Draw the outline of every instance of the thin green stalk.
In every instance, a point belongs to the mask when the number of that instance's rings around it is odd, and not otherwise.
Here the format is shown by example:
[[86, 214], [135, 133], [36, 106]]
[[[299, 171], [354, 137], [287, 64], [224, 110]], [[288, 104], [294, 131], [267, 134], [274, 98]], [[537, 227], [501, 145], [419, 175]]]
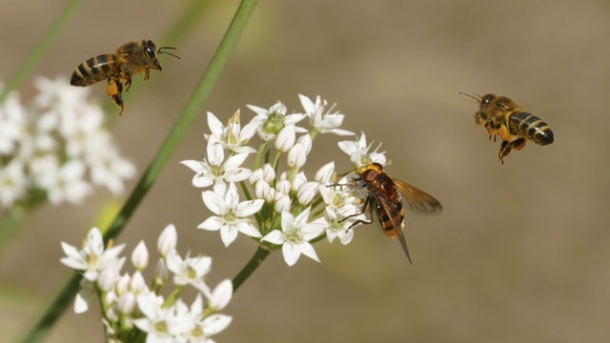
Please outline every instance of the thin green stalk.
[[27, 56], [25, 60], [18, 69], [11, 77], [8, 81], [6, 85], [2, 90], [0, 94], [0, 104], [2, 104], [10, 91], [18, 87], [35, 66], [36, 66], [46, 51], [57, 36], [62, 28], [67, 22], [82, 0], [71, 0], [62, 10], [56, 20], [43, 36], [32, 52]]
[[237, 290], [258, 267], [265, 259], [270, 253], [269, 250], [261, 246], [259, 246], [253, 257], [250, 260], [238, 274], [234, 277], [232, 281], [233, 287], [233, 293]]
[[[257, 0], [242, 0], [240, 5], [220, 45], [179, 117], [166, 138], [158, 152], [151, 162], [122, 209], [104, 235], [105, 242], [117, 236], [120, 232], [152, 185], [159, 175], [188, 129], [219, 78], [231, 55], [256, 5]], [[42, 338], [74, 297], [79, 288], [80, 274], [75, 273], [64, 288], [22, 342], [37, 342]]]

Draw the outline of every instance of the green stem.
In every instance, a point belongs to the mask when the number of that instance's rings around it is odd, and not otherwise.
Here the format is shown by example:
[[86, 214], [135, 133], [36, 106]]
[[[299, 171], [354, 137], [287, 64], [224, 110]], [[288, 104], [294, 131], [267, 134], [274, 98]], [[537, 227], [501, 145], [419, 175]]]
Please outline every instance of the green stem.
[[[222, 41], [181, 114], [172, 128], [158, 152], [150, 164], [122, 209], [113, 222], [104, 236], [105, 242], [117, 236], [122, 230], [125, 224], [134, 212], [138, 205], [151, 187], [195, 118], [207, 97], [212, 90], [234, 49], [255, 7], [257, 0], [242, 0], [240, 5]], [[75, 273], [48, 309], [27, 335], [23, 342], [36, 342], [40, 340], [62, 313], [79, 289], [80, 275]]]
[[257, 268], [265, 259], [270, 253], [269, 250], [261, 246], [259, 246], [253, 257], [250, 260], [238, 274], [234, 277], [232, 281], [233, 287], [233, 291], [234, 293]]
[[36, 66], [53, 41], [59, 33], [61, 29], [67, 22], [82, 0], [71, 0], [62, 10], [56, 20], [43, 36], [32, 52], [27, 56], [25, 60], [18, 69], [11, 77], [8, 81], [6, 85], [2, 90], [0, 94], [0, 104], [2, 104], [10, 91], [18, 87], [35, 66]]

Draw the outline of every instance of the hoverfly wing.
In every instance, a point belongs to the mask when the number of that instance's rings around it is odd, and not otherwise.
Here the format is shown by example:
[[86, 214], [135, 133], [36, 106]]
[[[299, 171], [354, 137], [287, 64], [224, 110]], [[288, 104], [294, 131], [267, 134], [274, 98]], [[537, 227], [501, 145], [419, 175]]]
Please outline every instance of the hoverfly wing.
[[398, 179], [393, 179], [394, 182], [399, 192], [402, 194], [408, 205], [412, 210], [422, 213], [433, 213], [440, 214], [442, 211], [442, 206], [439, 201], [432, 196], [425, 192]]
[[[378, 197], [374, 200], [378, 206], [379, 211], [383, 213], [378, 213], [384, 231], [389, 238], [398, 238], [410, 264], [412, 264], [412, 262], [402, 228], [403, 222], [403, 218], [402, 209], [395, 204], [387, 201], [382, 197]], [[387, 222], [381, 219], [387, 219]], [[391, 225], [391, 228], [387, 225]]]

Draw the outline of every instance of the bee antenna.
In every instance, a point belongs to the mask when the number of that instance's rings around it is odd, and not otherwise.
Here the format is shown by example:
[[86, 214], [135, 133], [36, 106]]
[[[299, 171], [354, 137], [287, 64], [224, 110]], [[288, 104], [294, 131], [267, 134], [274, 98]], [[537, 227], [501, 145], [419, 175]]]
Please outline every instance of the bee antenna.
[[162, 54], [164, 53], [174, 57], [178, 59], [182, 59], [180, 57], [172, 53], [165, 51], [162, 50], [164, 49], [168, 50], [166, 49], [176, 50], [176, 48], [174, 47], [160, 47], [157, 52], [157, 54]]
[[476, 97], [472, 95], [466, 93], [460, 92], [459, 93], [459, 94], [469, 97], [476, 100], [478, 102], [480, 102], [480, 95], [479, 98]]

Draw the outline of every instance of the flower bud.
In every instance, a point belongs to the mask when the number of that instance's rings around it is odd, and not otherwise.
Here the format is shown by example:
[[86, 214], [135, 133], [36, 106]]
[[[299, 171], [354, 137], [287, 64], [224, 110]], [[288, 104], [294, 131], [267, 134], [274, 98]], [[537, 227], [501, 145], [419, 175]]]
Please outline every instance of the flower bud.
[[276, 191], [287, 195], [288, 193], [289, 195], [291, 185], [289, 181], [284, 178], [286, 177], [285, 173], [283, 173], [280, 180], [276, 182], [276, 188], [275, 186]]
[[308, 155], [310, 153], [312, 146], [312, 140], [309, 134], [307, 134], [299, 137], [297, 141], [297, 144], [299, 144], [303, 145], [305, 152]]
[[277, 135], [275, 142], [275, 148], [282, 152], [286, 152], [291, 149], [294, 145], [296, 140], [295, 125], [287, 125], [281, 129]]
[[172, 224], [168, 224], [159, 237], [157, 246], [159, 252], [162, 257], [165, 257], [167, 254], [176, 249], [177, 241], [177, 234], [175, 226]]
[[255, 185], [255, 198], [262, 199], [266, 199], [270, 192], [271, 192], [271, 188], [269, 184], [265, 181], [263, 180], [259, 180]]
[[302, 171], [298, 173], [293, 177], [291, 186], [291, 190], [296, 191], [306, 182], [307, 182], [307, 180], [304, 171], [303, 173]]
[[306, 153], [304, 148], [303, 145], [299, 144], [295, 144], [290, 150], [288, 154], [287, 163], [289, 167], [294, 168], [301, 168], [306, 162]]
[[315, 180], [319, 182], [326, 183], [324, 184], [334, 182], [333, 178], [334, 168], [334, 162], [329, 162], [320, 168], [316, 173], [314, 177]]
[[317, 182], [306, 182], [298, 189], [297, 194], [297, 198], [300, 204], [307, 205], [315, 198], [318, 193], [319, 185]]
[[128, 315], [132, 313], [136, 306], [136, 298], [134, 293], [130, 292], [124, 294], [119, 298], [118, 303], [118, 310], [124, 315]]
[[159, 259], [159, 260], [156, 266], [155, 271], [154, 279], [156, 284], [159, 285], [163, 285], [169, 280], [170, 276], [170, 271], [169, 271], [165, 262], [163, 259]]
[[147, 292], [148, 288], [142, 275], [139, 271], [136, 271], [133, 275], [131, 279], [131, 281], [129, 287], [131, 291], [137, 294], [141, 294]]
[[279, 192], [277, 192], [275, 197], [275, 201], [274, 210], [279, 213], [283, 211], [290, 211], [291, 209], [291, 201], [290, 197], [286, 194]]
[[149, 254], [145, 245], [143, 241], [140, 241], [140, 242], [136, 247], [133, 252], [131, 258], [132, 263], [136, 269], [141, 271], [147, 267], [149, 260]]

